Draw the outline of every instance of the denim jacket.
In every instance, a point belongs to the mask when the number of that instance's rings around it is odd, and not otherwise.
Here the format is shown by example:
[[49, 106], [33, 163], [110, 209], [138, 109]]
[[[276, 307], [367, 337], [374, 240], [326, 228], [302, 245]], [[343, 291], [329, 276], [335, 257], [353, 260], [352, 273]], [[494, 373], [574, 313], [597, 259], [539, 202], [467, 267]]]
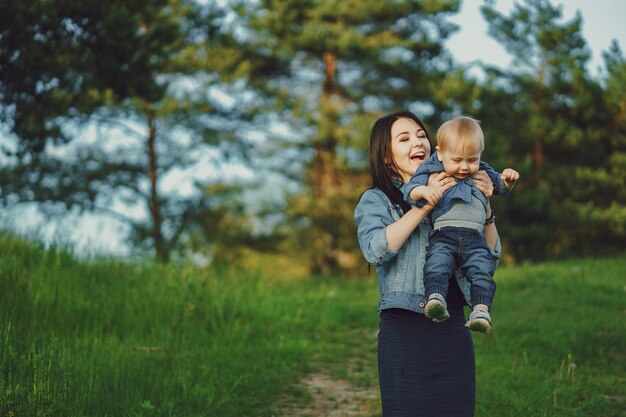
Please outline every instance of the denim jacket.
[[[423, 274], [428, 236], [433, 227], [427, 217], [422, 221], [399, 250], [389, 250], [386, 234], [386, 227], [399, 219], [404, 214], [399, 206], [395, 206], [381, 190], [373, 188], [366, 191], [362, 196], [356, 207], [354, 214], [357, 225], [357, 232], [359, 244], [363, 255], [368, 262], [376, 266], [380, 295], [378, 311], [391, 308], [400, 308], [422, 313], [426, 302]], [[469, 305], [470, 299], [469, 282], [456, 270], [455, 275], [465, 299]], [[497, 267], [497, 262], [500, 255], [500, 241], [498, 237], [496, 249], [492, 254]]]
[[[486, 210], [487, 206], [487, 200], [484, 194], [476, 188], [471, 177], [463, 179], [456, 178], [457, 185], [447, 190], [441, 200], [432, 211], [429, 216], [433, 222], [450, 209], [455, 200], [460, 200], [470, 204], [473, 196], [479, 199]], [[425, 200], [414, 201], [410, 196], [410, 192], [419, 185], [427, 185], [430, 174], [444, 171], [443, 164], [438, 159], [436, 151], [419, 167], [414, 175], [408, 182], [401, 187], [405, 200], [411, 205], [421, 207], [425, 204]], [[480, 160], [479, 170], [485, 170], [494, 185], [494, 195], [506, 196], [511, 192], [506, 187], [500, 173], [496, 171], [489, 165], [485, 162]]]

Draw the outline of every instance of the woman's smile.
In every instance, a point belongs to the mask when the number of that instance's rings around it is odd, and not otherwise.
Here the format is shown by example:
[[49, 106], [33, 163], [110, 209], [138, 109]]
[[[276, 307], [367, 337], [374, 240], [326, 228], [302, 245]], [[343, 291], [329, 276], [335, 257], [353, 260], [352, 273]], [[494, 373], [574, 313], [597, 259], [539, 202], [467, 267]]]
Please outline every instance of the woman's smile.
[[419, 166], [429, 157], [431, 152], [430, 143], [427, 138], [425, 130], [414, 121], [407, 118], [400, 118], [394, 122], [391, 128], [391, 150], [393, 161], [393, 165], [397, 175], [401, 177], [402, 181], [406, 183], [413, 175]]

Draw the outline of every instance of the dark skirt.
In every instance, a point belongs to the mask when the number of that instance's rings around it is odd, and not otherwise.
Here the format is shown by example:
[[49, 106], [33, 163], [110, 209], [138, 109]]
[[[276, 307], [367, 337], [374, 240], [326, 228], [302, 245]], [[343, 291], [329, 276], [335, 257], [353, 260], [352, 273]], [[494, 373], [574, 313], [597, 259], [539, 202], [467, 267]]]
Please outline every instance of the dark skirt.
[[475, 398], [475, 372], [474, 351], [470, 332], [464, 326], [463, 300], [456, 281], [452, 278], [447, 301], [451, 318], [443, 323], [434, 323], [422, 314], [400, 309], [383, 310], [380, 314], [380, 329], [378, 341], [378, 361], [383, 417], [470, 417], [474, 416]]

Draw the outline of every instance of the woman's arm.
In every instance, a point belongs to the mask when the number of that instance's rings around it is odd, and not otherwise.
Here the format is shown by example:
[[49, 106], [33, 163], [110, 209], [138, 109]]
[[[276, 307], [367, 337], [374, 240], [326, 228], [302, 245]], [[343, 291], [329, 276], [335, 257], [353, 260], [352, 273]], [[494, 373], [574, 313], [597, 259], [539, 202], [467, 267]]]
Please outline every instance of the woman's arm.
[[380, 265], [385, 263], [396, 256], [398, 252], [397, 250], [392, 250], [389, 246], [386, 233], [387, 227], [397, 221], [389, 207], [390, 203], [387, 196], [381, 191], [377, 189], [369, 189], [361, 197], [355, 209], [354, 215], [357, 226], [357, 235], [360, 248], [365, 259], [371, 264]]
[[[388, 199], [381, 190], [372, 189], [365, 192], [358, 203], [354, 214], [357, 225], [357, 232], [360, 248], [367, 261], [373, 264], [380, 264], [395, 256], [413, 232], [432, 209], [434, 205], [428, 203], [421, 207], [413, 207], [399, 219], [394, 221], [388, 210]], [[444, 172], [430, 175], [428, 186], [434, 188], [437, 198], [433, 201], [438, 202], [445, 191], [457, 183], [450, 180]]]
[[[486, 196], [487, 200], [486, 220], [491, 219], [492, 211], [490, 204], [490, 199], [494, 191], [494, 186], [492, 181], [488, 174], [483, 170], [476, 172], [472, 178], [476, 188]], [[493, 250], [495, 250], [499, 238], [495, 222], [491, 222], [485, 225], [484, 229], [484, 233], [487, 245]]]
[[418, 226], [432, 208], [432, 206], [428, 204], [420, 208], [416, 207], [412, 208], [398, 220], [393, 223], [388, 225], [386, 229], [386, 236], [389, 249], [395, 251], [401, 248], [409, 237]]
[[388, 226], [386, 232], [389, 248], [392, 250], [399, 250], [420, 223], [441, 199], [446, 190], [456, 185], [456, 182], [444, 172], [430, 174], [428, 181], [428, 186], [419, 186], [413, 189], [411, 193], [411, 198], [418, 200], [413, 194], [416, 189], [420, 190], [420, 198], [426, 199], [426, 204], [420, 208], [414, 207], [410, 210], [401, 218]]
[[[484, 230], [484, 234], [488, 247], [494, 250], [496, 247], [497, 242], [499, 237], [496, 226], [495, 221], [493, 221], [485, 225]], [[486, 219], [491, 219], [492, 211], [490, 205], [490, 201], [488, 200], [487, 208], [487, 212]]]

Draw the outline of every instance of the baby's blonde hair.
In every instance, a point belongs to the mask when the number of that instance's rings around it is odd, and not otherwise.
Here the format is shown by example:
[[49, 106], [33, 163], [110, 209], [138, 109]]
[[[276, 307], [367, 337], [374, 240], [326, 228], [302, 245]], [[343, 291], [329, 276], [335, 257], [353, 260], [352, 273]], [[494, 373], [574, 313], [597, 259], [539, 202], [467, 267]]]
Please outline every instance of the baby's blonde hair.
[[443, 123], [437, 131], [437, 144], [440, 151], [450, 149], [465, 154], [481, 153], [484, 149], [484, 136], [478, 120], [467, 116], [459, 116]]

